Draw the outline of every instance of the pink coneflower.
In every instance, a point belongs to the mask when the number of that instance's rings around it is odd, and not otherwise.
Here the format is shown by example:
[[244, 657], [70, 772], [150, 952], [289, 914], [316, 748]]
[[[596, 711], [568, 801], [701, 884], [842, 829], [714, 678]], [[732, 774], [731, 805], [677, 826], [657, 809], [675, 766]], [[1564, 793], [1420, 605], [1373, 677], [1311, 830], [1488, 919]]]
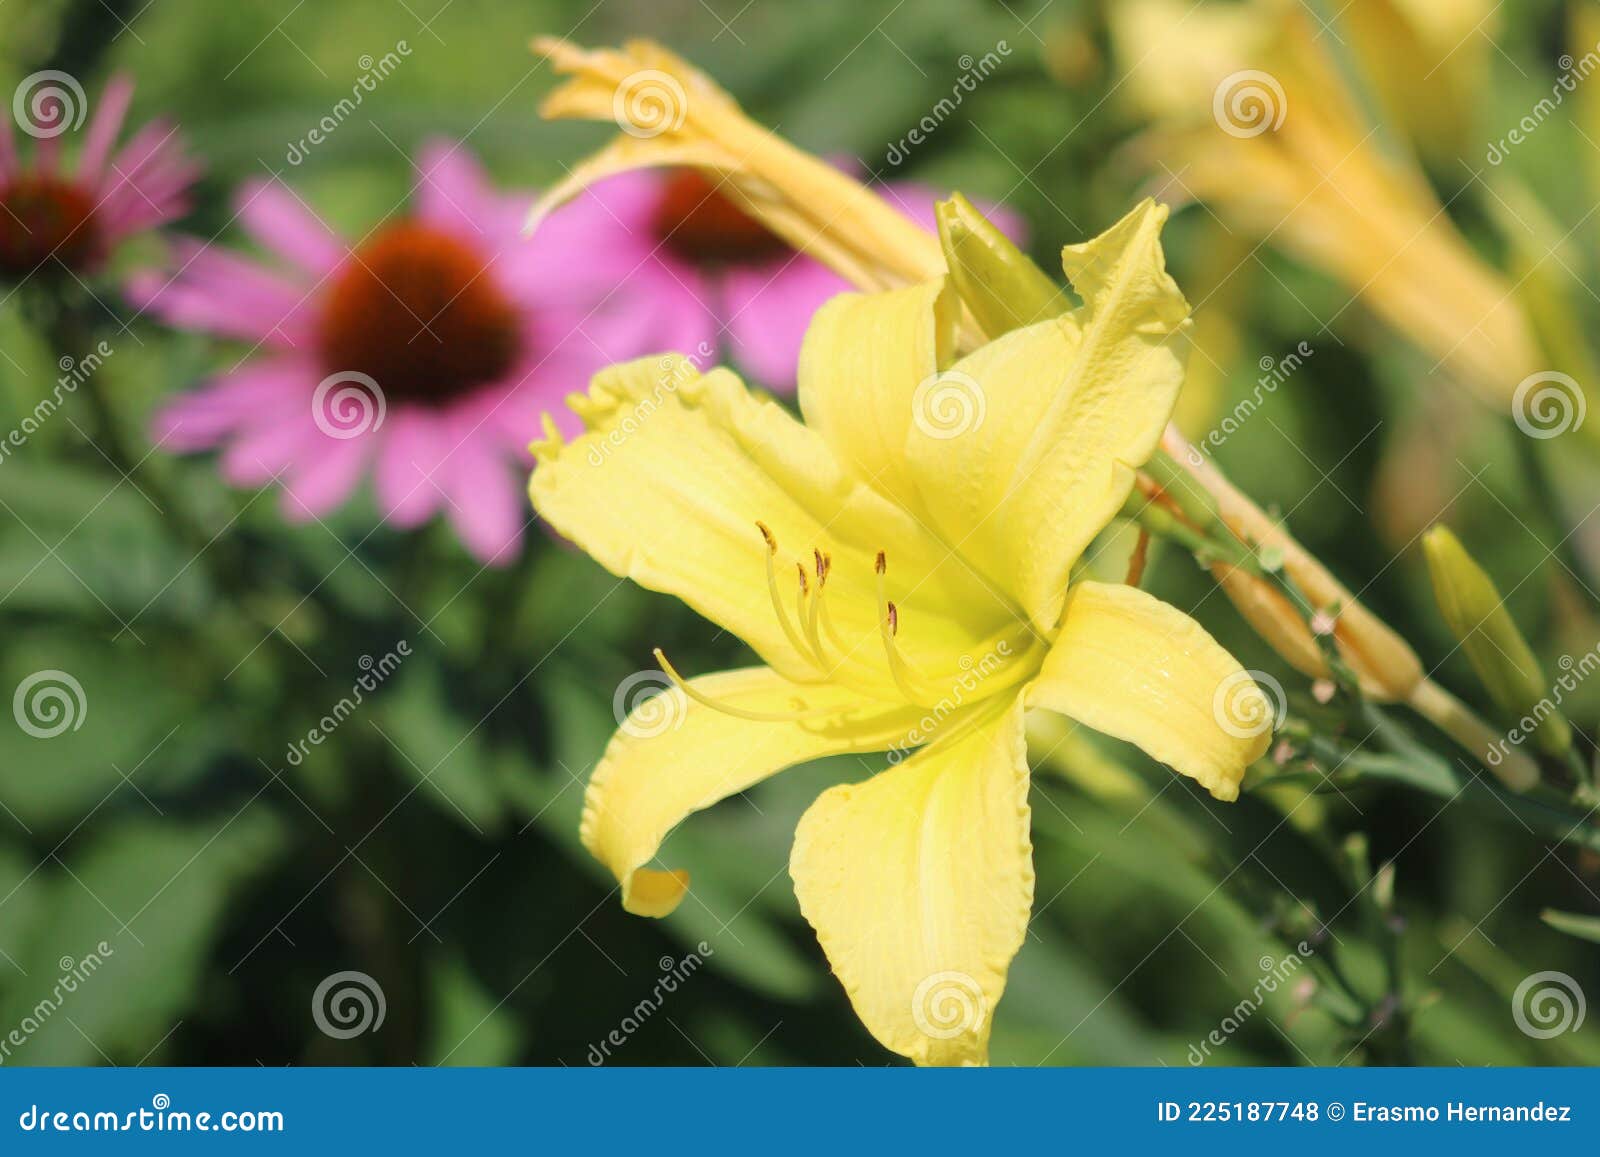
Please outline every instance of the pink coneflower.
[[21, 280], [44, 267], [80, 274], [96, 271], [121, 241], [167, 222], [188, 211], [187, 192], [199, 174], [200, 166], [185, 154], [176, 128], [163, 122], [151, 122], [113, 153], [135, 85], [126, 75], [109, 81], [88, 123], [81, 149], [71, 170], [61, 162], [61, 135], [83, 122], [83, 92], [66, 73], [37, 73], [22, 82], [14, 103], [22, 132], [37, 139], [30, 158], [21, 156], [10, 119], [0, 116], [0, 279]]
[[460, 144], [433, 143], [419, 155], [420, 182], [409, 215], [384, 222], [348, 246], [282, 183], [259, 182], [241, 190], [237, 218], [251, 237], [281, 260], [275, 269], [218, 249], [188, 245], [175, 277], [136, 279], [131, 295], [170, 324], [253, 342], [250, 356], [235, 369], [169, 404], [155, 419], [154, 437], [168, 448], [186, 452], [224, 446], [219, 469], [230, 483], [244, 488], [280, 481], [285, 515], [293, 520], [318, 517], [343, 503], [370, 467], [381, 515], [402, 528], [418, 525], [442, 508], [466, 546], [486, 563], [512, 559], [525, 525], [526, 447], [545, 411], [565, 412], [559, 402], [605, 364], [676, 346], [639, 287], [627, 282], [624, 256], [609, 251], [616, 224], [599, 204], [579, 205], [530, 242], [519, 231], [531, 197], [499, 195]]
[[[556, 225], [564, 215], [595, 198], [603, 203], [617, 227], [616, 249], [634, 267], [633, 278], [650, 285], [654, 306], [677, 336], [679, 350], [719, 349], [754, 382], [772, 391], [792, 393], [800, 345], [813, 314], [829, 298], [854, 287], [819, 262], [796, 252], [740, 208], [699, 170], [686, 168], [666, 171], [638, 171], [609, 178], [549, 218], [539, 231]], [[894, 184], [882, 190], [909, 217], [933, 232], [935, 193], [916, 185]], [[984, 207], [996, 224], [1016, 240], [1025, 232], [1019, 219], [1007, 211]]]

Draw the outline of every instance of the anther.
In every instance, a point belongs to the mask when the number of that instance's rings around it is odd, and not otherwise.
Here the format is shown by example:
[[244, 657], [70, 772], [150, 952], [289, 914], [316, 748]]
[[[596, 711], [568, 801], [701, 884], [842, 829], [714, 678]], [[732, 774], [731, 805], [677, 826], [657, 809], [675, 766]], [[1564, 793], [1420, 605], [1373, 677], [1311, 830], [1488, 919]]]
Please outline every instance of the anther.
[[[765, 558], [767, 582], [773, 608], [785, 637], [800, 657], [809, 660], [814, 659], [799, 632], [790, 620], [779, 592], [776, 578], [775, 559], [778, 547], [775, 538], [765, 524], [758, 521], [757, 525], [761, 532], [768, 548]], [[805, 622], [802, 599], [801, 623]], [[802, 585], [805, 578], [802, 571]]]

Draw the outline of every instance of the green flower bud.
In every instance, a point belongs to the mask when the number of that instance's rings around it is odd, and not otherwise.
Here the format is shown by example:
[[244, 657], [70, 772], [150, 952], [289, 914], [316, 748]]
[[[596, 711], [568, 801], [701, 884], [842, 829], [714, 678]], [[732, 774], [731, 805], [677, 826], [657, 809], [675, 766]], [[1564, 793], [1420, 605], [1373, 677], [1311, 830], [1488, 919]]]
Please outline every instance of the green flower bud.
[[987, 337], [992, 339], [1017, 328], [1067, 313], [1072, 304], [1064, 291], [959, 193], [936, 205], [939, 236], [953, 286]]
[[1534, 721], [1533, 735], [1540, 749], [1554, 757], [1564, 756], [1571, 744], [1571, 727], [1548, 699], [1548, 686], [1534, 654], [1503, 605], [1502, 597], [1489, 575], [1472, 559], [1456, 537], [1446, 527], [1435, 525], [1422, 537], [1437, 602], [1445, 621], [1464, 649], [1477, 675], [1495, 703], [1510, 715]]

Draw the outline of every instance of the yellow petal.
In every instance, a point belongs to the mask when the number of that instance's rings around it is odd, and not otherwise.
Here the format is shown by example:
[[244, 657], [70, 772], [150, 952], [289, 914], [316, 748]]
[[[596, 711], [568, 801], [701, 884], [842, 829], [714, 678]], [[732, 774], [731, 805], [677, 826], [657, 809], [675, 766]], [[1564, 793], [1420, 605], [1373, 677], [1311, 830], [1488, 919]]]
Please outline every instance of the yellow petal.
[[[880, 636], [875, 556], [881, 550], [889, 557], [889, 596], [900, 605], [900, 644], [908, 659], [923, 670], [946, 670], [1012, 620], [1002, 601], [904, 512], [841, 468], [824, 441], [776, 404], [753, 397], [732, 373], [718, 369], [702, 377], [686, 359], [670, 355], [613, 366], [596, 376], [588, 393], [568, 399], [588, 429], [569, 443], [556, 436], [538, 445], [529, 494], [539, 514], [608, 569], [651, 589], [671, 593], [750, 644], [770, 665], [794, 680], [840, 677], [869, 694], [891, 681]], [[807, 591], [815, 592], [815, 551], [831, 559], [826, 586], [827, 622], [841, 646], [830, 646], [823, 665], [811, 651], [796, 605], [801, 600], [797, 564], [807, 571]], [[769, 560], [774, 568], [781, 618], [768, 585]], [[770, 552], [759, 523], [771, 534], [776, 552]]]
[[807, 425], [822, 435], [853, 474], [909, 510], [925, 516], [921, 495], [907, 467], [905, 449], [915, 416], [925, 407], [928, 383], [937, 382], [939, 370], [952, 360], [957, 313], [954, 295], [941, 278], [908, 288], [875, 294], [845, 293], [830, 300], [814, 316], [803, 343], [797, 370], [799, 400]]
[[1101, 732], [1134, 743], [1152, 757], [1197, 781], [1218, 799], [1235, 800], [1245, 768], [1264, 753], [1270, 741], [1277, 708], [1233, 658], [1188, 615], [1133, 587], [1083, 581], [1074, 585], [1067, 603], [1062, 630], [1029, 694], [1030, 704], [1061, 712]]
[[994, 1010], [1003, 993], [1008, 965], [1023, 941], [1031, 907], [1033, 884], [1022, 702], [1018, 699], [961, 734], [953, 733], [908, 760], [863, 782], [834, 788], [820, 796], [799, 824], [790, 866], [801, 906], [863, 1023], [884, 1046], [921, 1064], [984, 1064]]
[[1060, 318], [1012, 331], [947, 366], [957, 316], [943, 279], [887, 294], [842, 294], [819, 310], [805, 340], [799, 366], [800, 398], [807, 419], [853, 471], [925, 522], [1020, 607], [1042, 633], [1057, 622], [1070, 569], [1089, 542], [1119, 510], [1132, 487], [1134, 470], [1156, 447], [1182, 384], [1182, 360], [1169, 339], [1187, 321], [1188, 305], [1165, 270], [1159, 235], [1167, 209], [1147, 200], [1097, 238], [1064, 250], [1064, 265], [1085, 305]]
[[[1060, 319], [1012, 331], [951, 366], [939, 380], [947, 412], [936, 412], [937, 392], [916, 413], [908, 435], [907, 457], [937, 529], [1013, 596], [1039, 630], [1047, 633], [1059, 619], [1070, 570], [1090, 541], [1118, 512], [1133, 487], [1133, 470], [1156, 449], [1182, 384], [1182, 356], [1171, 336], [1186, 322], [1189, 306], [1165, 270], [1159, 235], [1168, 210], [1147, 200], [1096, 239], [1064, 250], [1064, 267], [1085, 305]], [[954, 429], [940, 419], [953, 415], [968, 426]]]
[[796, 685], [764, 667], [723, 672], [688, 681], [697, 694], [746, 712], [769, 714], [807, 710], [806, 720], [786, 723], [757, 721], [720, 712], [673, 688], [637, 704], [611, 741], [588, 784], [581, 827], [583, 845], [612, 871], [622, 886], [624, 907], [638, 915], [666, 916], [679, 904], [689, 885], [688, 872], [647, 868], [669, 831], [690, 814], [744, 790], [789, 766], [832, 754], [877, 750], [900, 743], [913, 725], [907, 710], [871, 704], [838, 687]]

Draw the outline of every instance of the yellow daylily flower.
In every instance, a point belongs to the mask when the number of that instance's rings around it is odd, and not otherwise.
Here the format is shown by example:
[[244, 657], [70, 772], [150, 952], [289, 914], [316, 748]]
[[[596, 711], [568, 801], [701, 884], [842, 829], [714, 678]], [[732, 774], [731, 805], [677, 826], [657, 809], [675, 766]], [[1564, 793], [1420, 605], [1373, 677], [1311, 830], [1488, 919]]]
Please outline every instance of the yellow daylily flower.
[[[1206, 201], [1232, 229], [1275, 244], [1338, 281], [1385, 323], [1419, 347], [1444, 371], [1504, 413], [1520, 382], [1544, 368], [1536, 336], [1507, 279], [1477, 255], [1456, 228], [1402, 141], [1382, 141], [1317, 35], [1309, 14], [1299, 3], [1267, 0], [1217, 10], [1166, 0], [1125, 0], [1112, 13], [1113, 37], [1130, 69], [1125, 92], [1158, 122], [1139, 147], [1174, 192]], [[1357, 4], [1362, 26], [1395, 19], [1373, 17], [1378, 4]]]
[[1488, 89], [1491, 50], [1500, 31], [1502, 0], [1352, 0], [1337, 12], [1338, 29], [1347, 38], [1364, 80], [1382, 107], [1383, 120], [1401, 128], [1416, 151], [1444, 165], [1454, 166], [1470, 140], [1482, 94]]
[[678, 356], [613, 366], [569, 402], [587, 428], [568, 442], [548, 422], [529, 489], [538, 513], [614, 573], [679, 598], [750, 645], [765, 665], [685, 679], [657, 652], [676, 685], [669, 726], [655, 705], [648, 726], [630, 716], [608, 746], [587, 788], [581, 838], [620, 882], [624, 907], [641, 915], [667, 916], [689, 889], [686, 873], [656, 864], [663, 838], [683, 818], [795, 764], [834, 753], [889, 751], [887, 769], [823, 793], [801, 819], [789, 864], [799, 902], [862, 1021], [884, 1046], [921, 1064], [982, 1063], [1010, 961], [1024, 940], [1033, 894], [1024, 711], [1044, 708], [1136, 745], [1224, 800], [1236, 798], [1244, 770], [1269, 743], [1272, 709], [1248, 673], [1189, 616], [1131, 586], [1069, 579], [1088, 545], [1120, 510], [1170, 416], [1183, 375], [1172, 337], [1187, 323], [1188, 306], [1166, 271], [1159, 235], [1167, 210], [1147, 201], [1096, 239], [1066, 248], [1062, 263], [1084, 304], [1069, 313], [1015, 329], [958, 359], [953, 335], [962, 304], [943, 276], [886, 292], [839, 295], [815, 315], [799, 363], [801, 422], [721, 368], [702, 374]]

